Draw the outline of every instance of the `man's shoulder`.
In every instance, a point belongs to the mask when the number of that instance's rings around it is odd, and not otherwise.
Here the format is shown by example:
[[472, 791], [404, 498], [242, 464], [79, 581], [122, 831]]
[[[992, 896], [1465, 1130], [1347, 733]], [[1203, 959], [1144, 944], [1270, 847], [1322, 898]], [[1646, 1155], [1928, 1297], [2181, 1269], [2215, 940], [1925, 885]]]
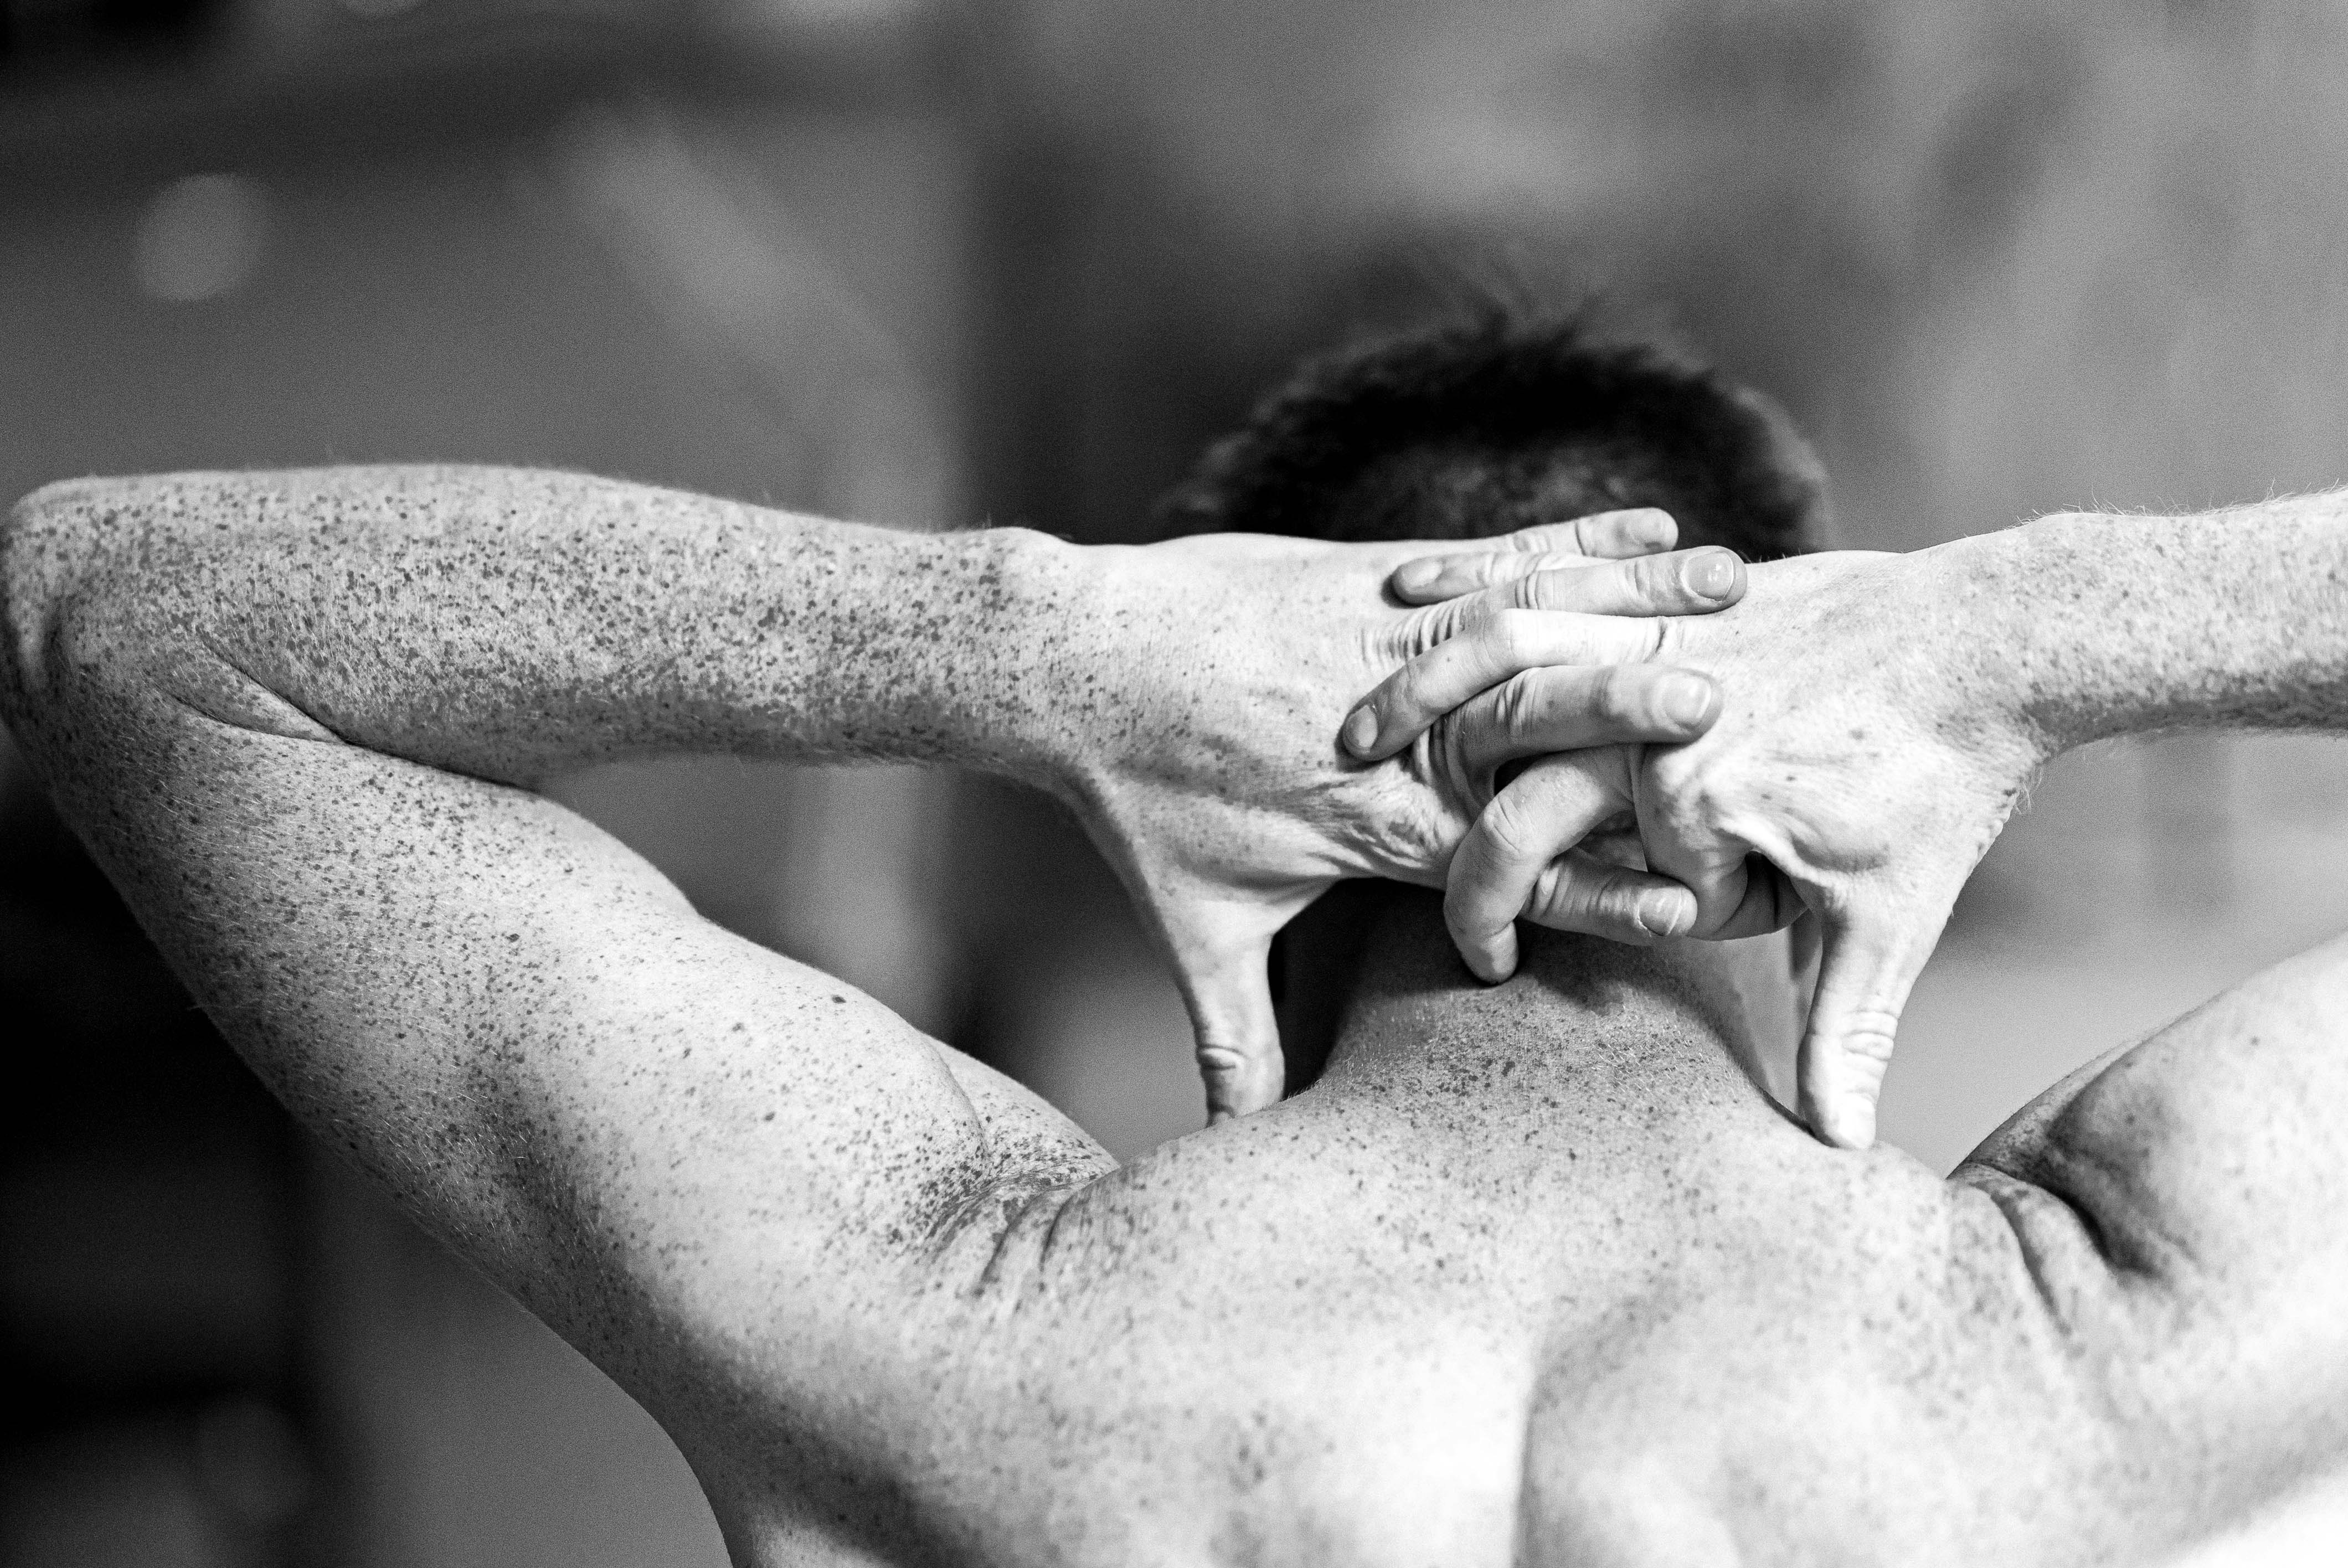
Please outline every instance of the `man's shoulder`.
[[1555, 1544], [1554, 1560], [1623, 1564], [1689, 1561], [1937, 1563], [2075, 1563], [2146, 1538], [2114, 1485], [2122, 1460], [2096, 1359], [2049, 1307], [2020, 1251], [2012, 1220], [1971, 1184], [1943, 1182], [1896, 1150], [1855, 1155], [1826, 1150], [1763, 1195], [1779, 1216], [1720, 1235], [1718, 1257], [1619, 1306], [1599, 1330], [1550, 1360], [1527, 1441], [1527, 1534]]
[[2334, 942], [2260, 974], [2143, 1040], [2094, 1061], [2024, 1109], [1960, 1167], [1953, 1184], [1998, 1213], [2011, 1235], [2005, 1247], [2044, 1305], [2061, 1356], [2048, 1364], [2093, 1399], [2109, 1471], [2098, 1489], [2146, 1532], [2178, 1547], [2261, 1510], [2348, 1458], [2348, 1324], [2336, 1308], [2348, 1284], [2348, 1134], [2334, 1109], [2348, 1091], [2348, 1056], [2339, 1021], [2348, 1005], [2348, 944]]

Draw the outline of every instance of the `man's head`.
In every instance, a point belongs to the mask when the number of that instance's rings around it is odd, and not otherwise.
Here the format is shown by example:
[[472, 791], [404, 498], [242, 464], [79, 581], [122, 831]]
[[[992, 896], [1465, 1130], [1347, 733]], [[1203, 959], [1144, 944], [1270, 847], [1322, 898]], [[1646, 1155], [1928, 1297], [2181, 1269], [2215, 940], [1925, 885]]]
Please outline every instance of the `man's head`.
[[1641, 346], [1593, 344], [1572, 321], [1517, 319], [1495, 311], [1308, 363], [1259, 404], [1245, 428], [1216, 444], [1159, 507], [1170, 532], [1244, 531], [1347, 541], [1476, 538], [1603, 510], [1653, 505], [1678, 519], [1681, 546], [1724, 545], [1756, 561], [1804, 552], [1821, 545], [1827, 518], [1823, 472], [1785, 415], [1763, 395]]
[[[1347, 541], [1479, 538], [1604, 510], [1656, 506], [1676, 518], [1681, 547], [1723, 545], [1755, 561], [1803, 553], [1822, 545], [1828, 517], [1823, 471], [1784, 413], [1764, 395], [1642, 346], [1594, 344], [1573, 321], [1520, 319], [1495, 310], [1308, 363], [1260, 403], [1244, 428], [1217, 443], [1159, 507], [1169, 532], [1241, 531]], [[1292, 1091], [1316, 1077], [1356, 978], [1361, 948], [1375, 917], [1397, 900], [1426, 897], [1378, 884], [1341, 886], [1292, 925], [1273, 961]]]

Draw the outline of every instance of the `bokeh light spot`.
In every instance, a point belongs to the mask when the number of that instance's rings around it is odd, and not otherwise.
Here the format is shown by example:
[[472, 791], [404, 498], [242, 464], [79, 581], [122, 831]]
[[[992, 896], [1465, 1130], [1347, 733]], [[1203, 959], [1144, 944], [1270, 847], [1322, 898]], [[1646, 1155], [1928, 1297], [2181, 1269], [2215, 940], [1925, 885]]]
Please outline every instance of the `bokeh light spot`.
[[217, 299], [236, 292], [249, 281], [260, 262], [266, 238], [269, 198], [259, 182], [242, 176], [214, 173], [185, 177], [160, 189], [149, 202], [139, 220], [135, 242], [135, 274], [139, 291], [154, 300], [181, 303]]

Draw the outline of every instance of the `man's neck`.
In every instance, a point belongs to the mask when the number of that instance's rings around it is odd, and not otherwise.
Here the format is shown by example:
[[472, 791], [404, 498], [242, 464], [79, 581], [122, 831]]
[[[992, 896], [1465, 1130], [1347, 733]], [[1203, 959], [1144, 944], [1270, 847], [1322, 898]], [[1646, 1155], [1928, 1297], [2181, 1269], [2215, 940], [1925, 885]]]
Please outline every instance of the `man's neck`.
[[1322, 1080], [1334, 1093], [1366, 1084], [1471, 1087], [1476, 1072], [1497, 1072], [1515, 1089], [1567, 1078], [1580, 1093], [1627, 1069], [1623, 1092], [1639, 1092], [1649, 1071], [1739, 1071], [1766, 1093], [1771, 1084], [1765, 1063], [1789, 1053], [1795, 1028], [1780, 938], [1733, 944], [1666, 942], [1646, 949], [1553, 932], [1528, 931], [1519, 972], [1504, 985], [1484, 986], [1464, 968], [1445, 931], [1437, 896], [1398, 891], [1363, 923], [1347, 986], [1334, 1011], [1334, 1036]]

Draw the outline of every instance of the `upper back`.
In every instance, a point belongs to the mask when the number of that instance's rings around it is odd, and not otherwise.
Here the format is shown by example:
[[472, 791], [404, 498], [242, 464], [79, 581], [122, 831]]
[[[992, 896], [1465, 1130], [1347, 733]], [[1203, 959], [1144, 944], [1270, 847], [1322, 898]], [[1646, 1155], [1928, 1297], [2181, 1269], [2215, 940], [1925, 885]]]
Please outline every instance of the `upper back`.
[[[1000, 1225], [974, 1231], [953, 1286], [897, 1330], [927, 1371], [928, 1403], [892, 1440], [912, 1557], [971, 1563], [2152, 1563], [2241, 1517], [2342, 1454], [2339, 1243], [2302, 1205], [2261, 1228], [2261, 1207], [2305, 1199], [2321, 1128], [2219, 1159], [2231, 1088], [2195, 1082], [2221, 1059], [2188, 1039], [2061, 1091], [1945, 1184], [1896, 1151], [1848, 1154], [1812, 1142], [1732, 1061], [1735, 990], [1698, 948], [1543, 939], [1509, 985], [1484, 989], [1457, 974], [1432, 907], [1402, 915], [1371, 946], [1329, 1070], [1314, 1088], [1272, 1111], [1178, 1141], [1107, 1176], [1031, 1195]], [[2304, 990], [2250, 1022], [2310, 1009]], [[2252, 1072], [2276, 1042], [2250, 1039]]]
[[1272, 1111], [1174, 1143], [1110, 1177], [1039, 1204], [1001, 1242], [983, 1289], [968, 1297], [953, 1422], [922, 1465], [963, 1557], [1029, 1563], [1048, 1540], [1071, 1562], [1508, 1563], [1973, 1560], [1993, 1542], [2004, 1561], [2072, 1560], [2080, 1542], [2075, 1499], [2100, 1461], [2084, 1399], [2064, 1386], [2064, 1355], [1997, 1210], [1892, 1152], [1850, 1156], [1814, 1144], [1736, 1070], [1724, 1043], [1733, 1000], [1687, 958], [1565, 939], [1545, 943], [1517, 980], [1488, 990], [1455, 976], [1437, 928], [1378, 943], [1330, 1070], [1316, 1087]]

